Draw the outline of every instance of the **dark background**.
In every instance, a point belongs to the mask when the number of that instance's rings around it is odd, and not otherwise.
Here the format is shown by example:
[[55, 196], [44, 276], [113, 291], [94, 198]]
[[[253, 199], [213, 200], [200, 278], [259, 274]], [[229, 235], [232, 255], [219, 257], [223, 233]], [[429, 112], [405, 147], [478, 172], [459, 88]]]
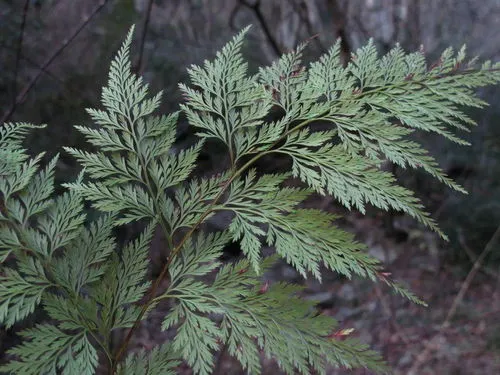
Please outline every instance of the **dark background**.
[[[459, 49], [465, 42], [470, 56], [478, 55], [483, 59], [500, 60], [500, 0], [270, 0], [258, 2], [254, 0], [0, 0], [0, 122], [23, 121], [49, 124], [46, 129], [37, 131], [27, 140], [30, 152], [48, 151], [47, 158], [60, 151], [62, 145], [85, 147], [85, 143], [71, 126], [89, 122], [84, 108], [99, 106], [100, 89], [106, 83], [109, 64], [131, 25], [137, 24], [132, 56], [135, 70], [144, 76], [154, 91], [164, 90], [162, 111], [176, 111], [182, 98], [176, 84], [186, 80], [186, 66], [212, 58], [217, 50], [245, 25], [253, 24], [244, 52], [253, 72], [258, 65], [269, 64], [281, 53], [314, 36], [307, 49], [308, 59], [315, 59], [341, 36], [344, 58], [373, 37], [382, 54], [398, 42], [408, 51], [417, 50], [422, 44], [431, 64], [448, 45]], [[427, 341], [440, 333], [422, 360], [416, 373], [485, 374], [500, 373], [500, 327], [497, 322], [500, 311], [500, 251], [493, 235], [500, 224], [500, 129], [499, 88], [488, 88], [479, 93], [491, 107], [469, 113], [480, 125], [464, 137], [472, 143], [472, 147], [460, 147], [428, 135], [419, 136], [446, 171], [470, 191], [467, 196], [452, 192], [419, 173], [394, 169], [402, 184], [415, 190], [452, 241], [444, 243], [402, 215], [372, 212], [365, 218], [353, 212], [341, 223], [368, 244], [370, 252], [384, 261], [392, 273], [430, 303], [427, 309], [410, 305], [387, 290], [363, 281], [348, 282], [330, 274], [321, 286], [308, 281], [308, 296], [321, 300], [321, 309], [341, 320], [341, 326], [356, 328], [355, 334], [381, 352], [398, 373], [406, 375]], [[153, 317], [140, 333], [136, 345], [148, 345], [165, 339], [155, 326]], [[74, 161], [62, 152], [57, 175], [60, 182], [73, 179], [78, 171]], [[217, 165], [225, 152], [216, 145], [208, 145], [201, 160], [208, 168]], [[273, 279], [297, 280], [294, 271], [284, 265], [274, 270]], [[0, 333], [1, 351], [15, 342], [17, 328]], [[221, 358], [219, 366], [221, 373], [239, 373], [238, 367], [228, 358]], [[451, 326], [439, 331], [460, 289], [466, 288], [449, 320]], [[192, 132], [181, 117], [179, 148], [190, 139]], [[474, 263], [480, 255], [484, 259], [474, 276], [465, 281]], [[338, 209], [332, 200], [315, 202], [326, 209]], [[268, 363], [267, 373], [276, 373], [272, 364]]]

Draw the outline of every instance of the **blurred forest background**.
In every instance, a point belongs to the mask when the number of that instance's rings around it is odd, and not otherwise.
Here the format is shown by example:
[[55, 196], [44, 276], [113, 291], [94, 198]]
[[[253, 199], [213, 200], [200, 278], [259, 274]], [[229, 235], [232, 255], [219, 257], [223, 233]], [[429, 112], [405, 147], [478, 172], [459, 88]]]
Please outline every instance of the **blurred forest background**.
[[[101, 87], [106, 83], [109, 64], [132, 24], [137, 24], [133, 54], [134, 67], [151, 85], [153, 91], [164, 90], [162, 111], [176, 111], [182, 98], [176, 84], [186, 80], [186, 66], [212, 58], [217, 50], [245, 25], [254, 24], [244, 50], [253, 72], [260, 65], [268, 65], [282, 53], [309, 39], [308, 60], [317, 58], [340, 37], [344, 59], [372, 37], [383, 54], [398, 42], [409, 52], [423, 47], [431, 64], [448, 45], [459, 49], [465, 42], [470, 56], [478, 55], [483, 59], [500, 60], [500, 0], [85, 0], [0, 0], [0, 122], [19, 121], [49, 124], [46, 129], [37, 131], [27, 140], [30, 152], [48, 151], [47, 158], [61, 151], [62, 146], [84, 147], [84, 141], [71, 126], [90, 121], [83, 108], [99, 106]], [[491, 106], [470, 114], [480, 125], [465, 137], [472, 143], [472, 147], [459, 147], [436, 137], [425, 135], [420, 138], [450, 176], [458, 180], [470, 193], [466, 196], [456, 193], [415, 172], [409, 172], [389, 166], [404, 185], [415, 190], [452, 241], [445, 243], [397, 213], [372, 212], [366, 218], [351, 212], [341, 224], [368, 244], [370, 252], [384, 261], [388, 270], [426, 300], [430, 306], [426, 309], [414, 306], [368, 282], [343, 280], [331, 274], [322, 285], [307, 281], [307, 298], [320, 299], [322, 312], [334, 315], [345, 328], [354, 327], [356, 336], [381, 352], [398, 374], [500, 374], [500, 241], [496, 241], [500, 221], [500, 91], [498, 87], [483, 90], [480, 94]], [[136, 340], [135, 346], [150, 346], [165, 339], [152, 315]], [[79, 169], [68, 155], [62, 153], [57, 176], [60, 182], [74, 179]], [[208, 145], [203, 156], [204, 170], [215, 170], [225, 152], [215, 145]], [[17, 340], [16, 328], [0, 332], [0, 355]], [[290, 268], [284, 265], [276, 268], [270, 278], [302, 282]], [[219, 374], [242, 373], [233, 361], [223, 354], [218, 363]], [[182, 118], [178, 144], [180, 148], [192, 139], [193, 132]], [[327, 209], [339, 210], [334, 201], [315, 202]], [[270, 361], [265, 367], [267, 374], [279, 373]]]

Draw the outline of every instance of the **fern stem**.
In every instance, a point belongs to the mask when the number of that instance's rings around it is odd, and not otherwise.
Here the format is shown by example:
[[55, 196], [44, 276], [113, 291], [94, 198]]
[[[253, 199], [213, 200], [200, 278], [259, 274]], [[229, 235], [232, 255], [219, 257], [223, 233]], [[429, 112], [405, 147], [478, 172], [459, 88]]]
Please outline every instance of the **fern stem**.
[[102, 349], [106, 356], [108, 360], [109, 365], [112, 365], [113, 361], [111, 353], [109, 350], [109, 348], [98, 338], [96, 334], [89, 329], [87, 332], [88, 332]]
[[163, 299], [154, 297], [162, 281], [167, 275], [169, 267], [173, 260], [181, 250], [186, 242], [193, 234], [210, 213], [212, 212], [215, 206], [233, 181], [258, 160], [266, 155], [276, 151], [271, 149], [278, 144], [290, 134], [306, 126], [312, 122], [318, 120], [318, 118], [308, 119], [303, 121], [293, 128], [288, 130], [277, 140], [269, 147], [271, 148], [256, 155], [236, 171], [225, 183], [205, 211], [182, 239], [177, 246], [173, 249], [159, 275], [155, 280], [150, 290], [148, 298], [141, 309], [137, 318], [127, 334], [114, 359], [110, 374], [114, 374], [119, 361], [124, 354], [134, 333], [137, 329], [145, 314], [149, 310], [153, 304], [158, 302]]
[[[145, 314], [153, 304], [165, 298], [158, 298], [154, 297], [162, 281], [167, 275], [169, 267], [173, 260], [181, 250], [186, 242], [193, 234], [210, 213], [211, 213], [218, 202], [233, 181], [258, 160], [265, 155], [277, 151], [272, 149], [292, 133], [299, 130], [315, 121], [321, 120], [329, 112], [327, 111], [317, 117], [305, 120], [294, 127], [285, 131], [283, 135], [276, 140], [267, 150], [259, 153], [238, 169], [234, 173], [225, 183], [219, 192], [208, 206], [206, 210], [172, 251], [167, 260], [159, 275], [155, 280], [150, 290], [149, 295], [132, 327], [131, 327], [117, 353], [115, 356], [113, 365], [111, 368], [111, 374], [115, 373], [117, 364], [125, 352], [134, 333]], [[382, 88], [378, 88], [373, 90], [362, 92], [360, 96], [375, 92]], [[231, 162], [233, 167], [232, 146], [228, 145], [230, 149]]]
[[133, 334], [140, 324], [144, 315], [156, 301], [155, 295], [163, 279], [164, 279], [168, 272], [169, 267], [175, 257], [181, 250], [186, 242], [193, 234], [205, 219], [213, 210], [213, 208], [218, 202], [232, 182], [254, 163], [270, 151], [264, 151], [255, 156], [236, 171], [225, 183], [219, 192], [210, 204], [206, 210], [170, 254], [165, 265], [159, 275], [154, 282], [150, 290], [148, 298], [141, 309], [137, 318], [127, 334], [114, 359], [113, 365], [111, 367], [111, 374], [115, 374], [117, 364], [125, 352], [133, 335]]
[[325, 113], [320, 116], [322, 117], [309, 119], [303, 121], [296, 126], [291, 129], [287, 130], [279, 139], [275, 141], [271, 148], [278, 144], [280, 142], [284, 140], [287, 136], [296, 131], [299, 130], [304, 127], [315, 121], [322, 120], [324, 120], [323, 116], [328, 114], [328, 112], [325, 112]]
[[[173, 249], [172, 234], [172, 229], [169, 230], [168, 226], [161, 214], [161, 210], [158, 204], [158, 194], [155, 194], [155, 191], [159, 189], [157, 187], [153, 188], [153, 184], [151, 181], [147, 168], [147, 164], [146, 159], [141, 152], [138, 152], [137, 155], [139, 159], [145, 180], [146, 188], [152, 199], [155, 212], [159, 213], [158, 221], [164, 233], [168, 243], [170, 249]], [[136, 146], [136, 150], [141, 151], [140, 145], [140, 141], [136, 135], [134, 126], [133, 126], [135, 122], [130, 122], [133, 140]]]

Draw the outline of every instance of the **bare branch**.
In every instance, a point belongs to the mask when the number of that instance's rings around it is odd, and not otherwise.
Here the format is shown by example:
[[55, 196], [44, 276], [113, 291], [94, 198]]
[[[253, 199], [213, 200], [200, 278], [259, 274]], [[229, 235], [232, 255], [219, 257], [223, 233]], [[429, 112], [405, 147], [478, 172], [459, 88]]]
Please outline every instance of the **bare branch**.
[[[348, 12], [344, 12], [339, 5], [337, 0], [331, 0], [327, 2], [331, 11], [335, 26], [336, 30], [337, 37], [341, 40], [340, 44], [341, 50], [341, 58], [343, 63], [346, 64], [349, 60], [352, 49], [351, 45], [348, 39], [348, 34], [346, 30], [346, 22], [347, 18], [346, 13]], [[349, 6], [349, 3], [346, 4]]]
[[24, 5], [23, 10], [22, 20], [20, 28], [19, 37], [16, 55], [14, 70], [13, 87], [13, 92], [12, 103], [14, 106], [16, 102], [17, 92], [17, 80], [19, 71], [19, 67], [23, 42], [25, 28], [27, 16], [28, 13], [30, 0], [26, 0]]
[[145, 46], [146, 37], [148, 28], [149, 26], [150, 18], [152, 10], [153, 0], [149, 0], [148, 5], [145, 16], [145, 19], [142, 31], [140, 44], [139, 49], [139, 56], [137, 61], [133, 69], [134, 72], [140, 74], [142, 73], [143, 68], [142, 63], [143, 65], [143, 58]]
[[242, 4], [252, 10], [260, 24], [265, 35], [273, 50], [278, 57], [282, 55], [282, 51], [272, 33], [268, 25], [260, 8], [260, 0], [254, 1], [256, 3], [252, 4], [246, 0], [240, 0], [241, 4]]
[[63, 41], [63, 42], [54, 52], [42, 65], [40, 70], [37, 73], [31, 80], [17, 96], [15, 101], [7, 112], [3, 116], [0, 122], [1, 123], [7, 122], [17, 108], [17, 107], [24, 99], [29, 92], [36, 84], [38, 80], [44, 72], [69, 45], [99, 12], [106, 4], [108, 0], [101, 0], [99, 4], [95, 7], [91, 14], [86, 17], [82, 23], [73, 33], [69, 38]]

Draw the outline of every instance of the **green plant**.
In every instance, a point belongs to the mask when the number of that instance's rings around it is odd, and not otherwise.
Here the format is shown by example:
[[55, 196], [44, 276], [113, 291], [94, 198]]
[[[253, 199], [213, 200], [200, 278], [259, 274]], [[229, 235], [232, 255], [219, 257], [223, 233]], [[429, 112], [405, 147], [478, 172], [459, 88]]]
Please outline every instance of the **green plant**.
[[[102, 92], [104, 110], [88, 109], [98, 128], [76, 126], [97, 149], [96, 153], [66, 147], [85, 169], [65, 194], [53, 198], [55, 158], [41, 171], [38, 165], [42, 155], [30, 159], [20, 145], [24, 134], [34, 126], [27, 124], [5, 124], [0, 131], [0, 190], [2, 194], [0, 246], [3, 265], [0, 283], [0, 322], [10, 327], [30, 314], [40, 303], [51, 320], [21, 332], [25, 341], [8, 352], [14, 356], [0, 371], [22, 374], [93, 374], [100, 363], [111, 374], [171, 374], [183, 360], [198, 374], [208, 374], [213, 368], [213, 354], [223, 346], [250, 373], [260, 372], [260, 352], [275, 358], [286, 373], [326, 372], [327, 366], [365, 367], [381, 373], [387, 370], [379, 355], [338, 329], [334, 318], [317, 313], [314, 302], [299, 299], [300, 286], [282, 283], [266, 284], [259, 277], [279, 256], [295, 267], [302, 276], [321, 279], [320, 265], [349, 277], [356, 275], [382, 282], [416, 303], [424, 303], [404, 287], [390, 279], [376, 259], [371, 258], [353, 236], [332, 225], [337, 217], [321, 210], [300, 208], [300, 203], [313, 194], [330, 194], [348, 208], [364, 211], [366, 204], [403, 211], [445, 237], [411, 191], [399, 186], [392, 175], [377, 168], [386, 158], [403, 167], [421, 168], [454, 189], [464, 190], [445, 176], [431, 156], [418, 144], [408, 138], [414, 129], [438, 133], [455, 142], [464, 143], [452, 131], [475, 124], [459, 108], [464, 105], [480, 107], [486, 104], [476, 97], [472, 89], [500, 81], [499, 65], [484, 64], [479, 70], [464, 62], [464, 48], [456, 55], [448, 48], [436, 65], [428, 69], [422, 53], [405, 54], [399, 46], [380, 59], [372, 42], [357, 51], [346, 68], [339, 63], [339, 43], [306, 70], [300, 63], [304, 44], [252, 77], [240, 53], [246, 28], [202, 67], [193, 66], [188, 70], [193, 87], [180, 84], [187, 101], [181, 107], [191, 124], [198, 129], [199, 142], [177, 154], [170, 151], [175, 139], [178, 113], [160, 116], [151, 114], [159, 107], [160, 93], [148, 99], [148, 86], [131, 73], [129, 57], [132, 30], [111, 65], [108, 85]], [[162, 329], [177, 328], [174, 340], [149, 352], [127, 353], [127, 347], [138, 325], [161, 300], [176, 301], [163, 320]], [[208, 178], [189, 178], [205, 138], [215, 138], [227, 147], [231, 164], [224, 173]], [[167, 237], [168, 250], [160, 276], [147, 282], [148, 247], [156, 227]], [[257, 160], [269, 154], [292, 159], [291, 172], [259, 175], [252, 167]], [[146, 226], [141, 235], [122, 249], [116, 249], [111, 229], [137, 220]], [[206, 234], [199, 226], [220, 211], [232, 212], [232, 221], [225, 231]], [[238, 240], [245, 257], [234, 264], [220, 264], [223, 245]], [[104, 214], [94, 222], [85, 225], [84, 198]], [[259, 252], [263, 243], [275, 247], [276, 255], [263, 259]], [[113, 344], [112, 331], [127, 328], [125, 339]], [[315, 131], [308, 126], [320, 120], [331, 125], [329, 130]], [[273, 108], [279, 108], [282, 117], [272, 122], [264, 120]], [[285, 183], [295, 177], [304, 187], [291, 187]], [[160, 287], [166, 278], [169, 286]]]

